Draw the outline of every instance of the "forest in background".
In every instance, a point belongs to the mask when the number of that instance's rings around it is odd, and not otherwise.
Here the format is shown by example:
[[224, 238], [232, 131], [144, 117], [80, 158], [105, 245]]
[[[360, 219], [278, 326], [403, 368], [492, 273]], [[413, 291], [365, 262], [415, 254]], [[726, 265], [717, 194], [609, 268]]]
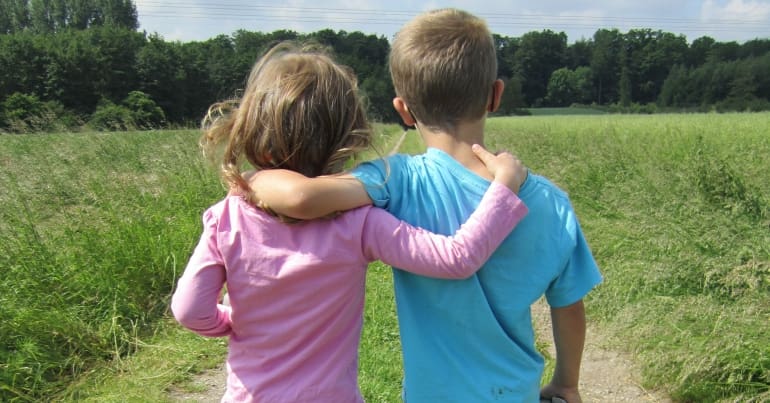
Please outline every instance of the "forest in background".
[[[390, 105], [394, 94], [387, 67], [389, 40], [383, 36], [327, 29], [307, 34], [286, 30], [267, 32], [241, 30], [202, 41], [168, 41], [158, 35], [139, 31], [135, 4], [129, 0], [0, 0], [0, 113], [0, 131], [15, 132], [71, 130], [84, 127], [99, 130], [197, 125], [210, 104], [237, 95], [257, 58], [270, 46], [282, 40], [315, 41], [330, 47], [338, 61], [355, 69], [372, 119], [392, 123], [397, 119]], [[616, 29], [598, 29], [591, 38], [569, 43], [566, 33], [547, 30], [528, 32], [519, 37], [494, 35], [498, 50], [499, 76], [507, 83], [501, 114], [521, 113], [525, 108], [587, 105], [619, 112], [698, 111], [770, 111], [770, 38], [759, 38], [742, 43], [720, 42], [706, 35], [689, 42], [685, 36], [651, 29], [634, 29], [624, 33]]]

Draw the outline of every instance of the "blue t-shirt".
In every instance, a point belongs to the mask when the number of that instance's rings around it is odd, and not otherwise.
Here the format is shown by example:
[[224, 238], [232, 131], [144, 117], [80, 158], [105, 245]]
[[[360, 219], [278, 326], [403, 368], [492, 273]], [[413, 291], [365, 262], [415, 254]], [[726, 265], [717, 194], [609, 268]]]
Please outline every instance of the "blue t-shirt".
[[[518, 194], [530, 211], [478, 273], [467, 280], [441, 280], [414, 275], [398, 269], [393, 271], [404, 364], [404, 398], [409, 403], [432, 402], [481, 402], [485, 401], [538, 402], [543, 359], [536, 350], [529, 306], [544, 294], [552, 307], [564, 307], [579, 301], [603, 279], [587, 245], [567, 195], [545, 178], [530, 173]], [[412, 224], [445, 235], [452, 235], [477, 207], [490, 182], [469, 170], [443, 151], [429, 147], [426, 153], [418, 156], [398, 155], [365, 163], [356, 168], [353, 173], [365, 186], [373, 204]]]

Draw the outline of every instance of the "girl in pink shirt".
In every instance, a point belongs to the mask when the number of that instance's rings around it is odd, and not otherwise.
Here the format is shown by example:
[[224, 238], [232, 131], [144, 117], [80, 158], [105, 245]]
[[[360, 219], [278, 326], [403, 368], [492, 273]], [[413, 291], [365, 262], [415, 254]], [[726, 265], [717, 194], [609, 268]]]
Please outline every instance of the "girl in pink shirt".
[[[479, 154], [495, 178], [477, 210], [453, 237], [436, 235], [411, 226], [376, 208], [364, 207], [319, 220], [296, 222], [274, 215], [268, 206], [253, 206], [254, 197], [240, 170], [246, 161], [257, 170], [284, 168], [312, 177], [340, 173], [352, 155], [370, 146], [372, 138], [352, 73], [318, 51], [282, 44], [270, 50], [253, 68], [242, 99], [213, 105], [204, 123], [203, 148], [209, 152], [224, 148], [222, 173], [231, 190], [229, 195], [203, 213], [203, 233], [174, 292], [171, 308], [178, 322], [199, 334], [212, 337], [230, 337], [227, 364], [227, 387], [222, 402], [363, 402], [357, 383], [359, 341], [362, 327], [366, 270], [368, 263], [377, 260], [427, 276], [446, 278], [465, 278], [476, 272], [527, 211], [515, 194], [527, 173], [518, 160], [506, 152], [495, 156], [480, 149]], [[228, 292], [230, 306], [219, 303], [224, 285]]]

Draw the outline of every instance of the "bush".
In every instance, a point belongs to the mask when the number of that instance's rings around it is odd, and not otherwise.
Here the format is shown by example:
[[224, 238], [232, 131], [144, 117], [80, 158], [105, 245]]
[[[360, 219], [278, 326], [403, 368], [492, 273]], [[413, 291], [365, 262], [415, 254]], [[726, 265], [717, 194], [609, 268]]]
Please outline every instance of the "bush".
[[719, 102], [715, 106], [716, 110], [720, 112], [729, 112], [733, 111], [742, 112], [758, 112], [770, 110], [770, 101], [752, 96], [744, 98], [731, 97]]
[[93, 129], [103, 131], [119, 131], [157, 128], [163, 125], [166, 121], [164, 111], [146, 94], [139, 91], [131, 91], [119, 106], [108, 100], [103, 100], [91, 117], [91, 119], [88, 123]]
[[133, 122], [137, 127], [146, 129], [157, 128], [165, 124], [166, 120], [164, 112], [147, 94], [140, 91], [131, 91], [123, 102], [123, 106], [129, 110], [132, 116]]
[[101, 131], [119, 131], [132, 130], [136, 128], [132, 112], [127, 108], [123, 106], [117, 105], [109, 101], [103, 101], [92, 115], [88, 125], [93, 129]]
[[0, 127], [10, 132], [15, 133], [66, 131], [79, 127], [82, 123], [75, 113], [68, 110], [58, 101], [51, 101], [43, 102], [37, 96], [18, 93], [14, 93], [3, 102], [0, 109]]
[[28, 131], [34, 116], [40, 115], [43, 109], [43, 104], [36, 95], [31, 95], [19, 93], [14, 93], [5, 100], [2, 105], [2, 119], [0, 119], [2, 126], [11, 132], [19, 133]]

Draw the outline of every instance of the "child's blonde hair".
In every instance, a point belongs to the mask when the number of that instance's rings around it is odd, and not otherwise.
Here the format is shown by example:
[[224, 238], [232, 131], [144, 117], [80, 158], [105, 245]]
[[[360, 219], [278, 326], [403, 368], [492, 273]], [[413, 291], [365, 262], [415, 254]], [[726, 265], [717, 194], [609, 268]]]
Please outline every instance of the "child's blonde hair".
[[453, 9], [439, 9], [422, 14], [407, 23], [395, 36], [389, 59], [390, 70], [396, 94], [403, 99], [414, 116], [424, 125], [453, 132], [457, 123], [466, 120], [477, 120], [484, 116], [490, 94], [497, 76], [497, 62], [494, 41], [486, 23], [481, 19], [461, 10]]
[[221, 102], [211, 106], [202, 124], [204, 132], [200, 142], [205, 154], [210, 154], [221, 144], [225, 145], [221, 172], [229, 187], [240, 190], [253, 203], [253, 193], [240, 172], [245, 160], [256, 170], [275, 168], [289, 169], [311, 177], [341, 172], [350, 158], [371, 145], [372, 135], [362, 102], [358, 95], [356, 77], [351, 70], [334, 62], [319, 46], [307, 45], [301, 47], [295, 43], [284, 42], [270, 49], [252, 68], [245, 91], [240, 99]]

